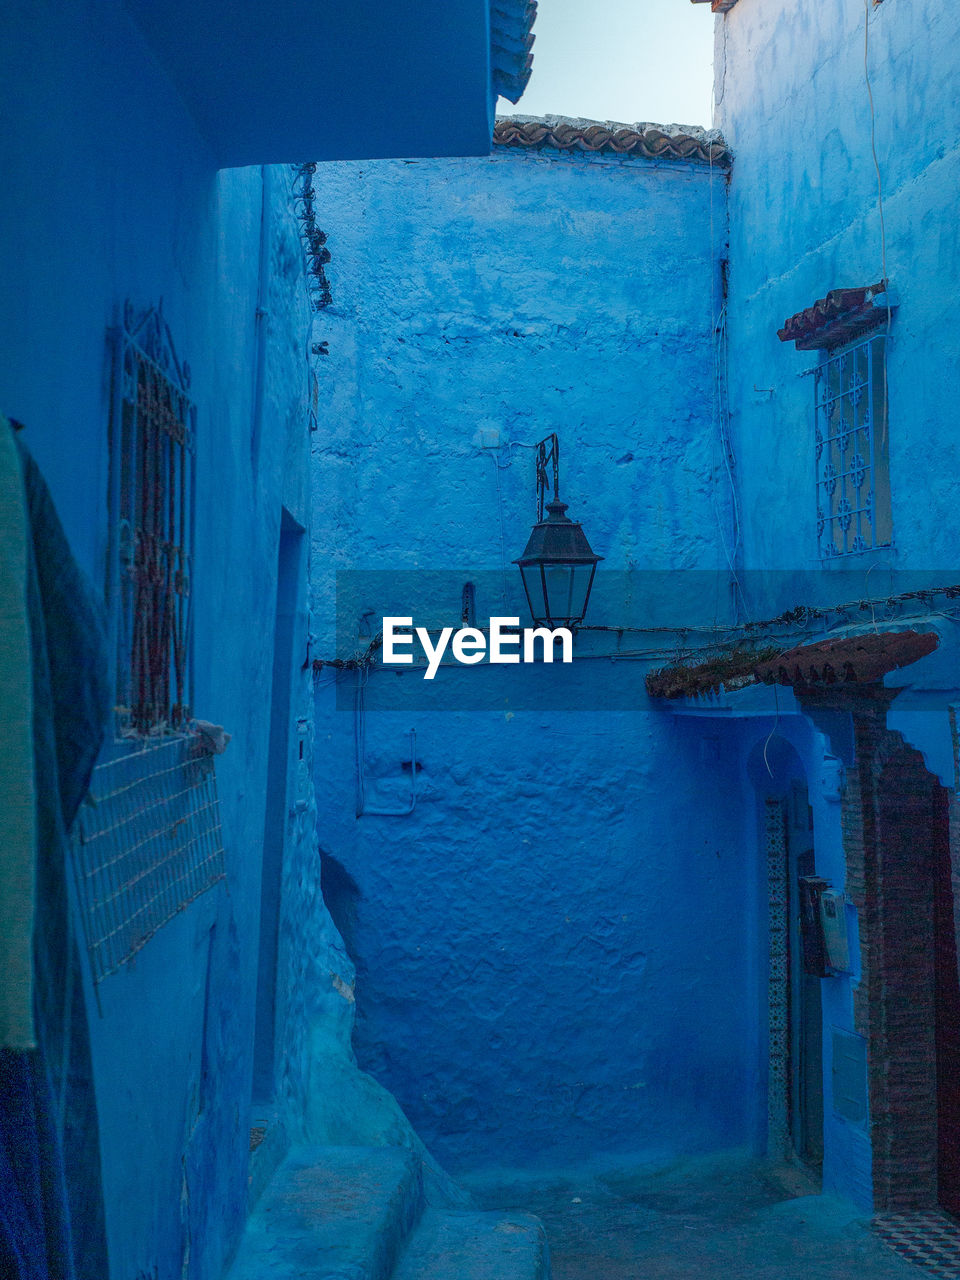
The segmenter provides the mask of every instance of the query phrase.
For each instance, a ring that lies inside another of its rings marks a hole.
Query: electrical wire
[[[779,704],[778,687],[775,683],[773,686],[775,699],[775,721],[770,733],[764,742],[763,753],[763,761],[770,777],[774,778],[774,773],[769,763],[768,756],[768,750],[770,743],[775,735],[780,723],[780,713]]]
[[[505,607],[507,603],[507,576],[505,542],[505,535],[502,492],[500,477],[501,465],[495,453],[489,452],[495,467],[497,492],[497,501],[499,528],[501,571],[502,578],[501,591],[502,600]]]
[[[871,0],[864,0],[865,16],[864,41],[864,76],[869,101],[871,153],[876,174],[880,233],[881,263],[883,286],[885,290],[889,289],[887,270],[886,243],[882,177],[876,147],[876,111],[869,71],[869,41]],[[881,435],[881,449],[886,446],[888,419],[888,394],[887,353],[891,330],[891,311],[888,297],[886,311],[886,337],[883,356],[883,376],[884,396]]]

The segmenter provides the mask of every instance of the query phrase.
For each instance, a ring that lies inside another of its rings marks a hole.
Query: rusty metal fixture
[[[762,682],[800,688],[853,685],[877,682],[890,672],[914,662],[936,650],[940,645],[936,632],[921,633],[909,631],[874,633],[822,641],[793,648],[757,665],[754,672]]]

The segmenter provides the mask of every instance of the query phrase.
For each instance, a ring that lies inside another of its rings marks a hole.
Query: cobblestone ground
[[[848,1203],[817,1194],[817,1188],[802,1170],[740,1158],[709,1158],[652,1170],[612,1166],[579,1176],[574,1172],[517,1175],[504,1173],[460,1177],[482,1207],[523,1209],[540,1217],[547,1228],[555,1280],[827,1280],[930,1280],[930,1274],[901,1258],[875,1236],[868,1219]]]

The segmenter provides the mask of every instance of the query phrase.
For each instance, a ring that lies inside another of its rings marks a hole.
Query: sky
[[[708,4],[693,4],[688,0],[606,0],[601,6],[593,0],[541,0],[533,31],[536,36],[532,77],[518,105],[500,99],[497,114],[554,114],[631,123],[638,121],[710,125],[714,18]]]

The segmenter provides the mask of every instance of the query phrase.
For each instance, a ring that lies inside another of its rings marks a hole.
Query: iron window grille
[[[817,532],[820,558],[827,560],[887,547],[892,543],[888,437],[888,413],[885,360],[887,335],[875,334],[828,354],[815,372]]]
[[[117,732],[122,737],[184,731],[191,714],[191,598],[193,555],[196,408],[190,397],[190,368],[178,359],[168,326],[158,306],[136,315],[128,302],[115,333],[114,403],[111,418],[111,509],[113,544],[109,590],[116,662]]]

